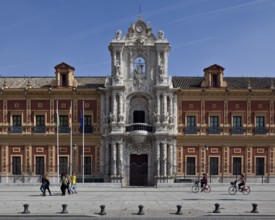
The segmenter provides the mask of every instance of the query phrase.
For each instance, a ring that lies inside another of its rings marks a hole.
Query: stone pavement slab
[[[30,215],[43,216],[60,216],[62,211],[62,205],[67,203],[68,216],[82,216],[99,217],[100,210],[100,205],[105,205],[105,210],[107,214],[105,217],[112,216],[129,218],[142,217],[136,214],[139,212],[139,205],[143,205],[144,216],[149,217],[178,218],[179,216],[174,214],[177,212],[177,205],[182,205],[181,211],[184,217],[214,216],[218,215],[261,216],[266,215],[271,216],[275,216],[275,189],[273,184],[250,184],[252,190],[250,195],[244,195],[239,192],[235,195],[230,195],[227,191],[229,184],[211,184],[212,190],[209,194],[203,192],[195,193],[190,192],[192,184],[183,184],[182,187],[169,187],[153,188],[155,187],[137,188],[132,187],[126,188],[121,188],[109,187],[111,188],[94,187],[93,184],[78,184],[78,193],[70,195],[62,196],[58,185],[51,186],[52,196],[48,196],[44,197],[40,195],[39,185],[26,185],[22,184],[16,185],[6,185],[0,184],[0,216],[23,215],[24,208],[23,204],[29,204]],[[253,203],[256,203],[259,213],[251,213]],[[219,209],[221,213],[213,213],[216,203],[220,204]]]

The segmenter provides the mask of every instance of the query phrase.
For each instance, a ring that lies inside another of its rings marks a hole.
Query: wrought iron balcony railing
[[[185,134],[197,134],[198,132],[198,128],[196,127],[186,127],[185,130]]]
[[[154,131],[154,130],[153,126],[143,123],[136,123],[126,126],[126,132],[139,131],[155,132]]]
[[[86,126],[88,125],[84,126],[84,134],[85,133],[93,133],[93,126]],[[80,133],[83,133],[83,129],[81,126],[80,129]]]
[[[37,127],[33,127],[33,133],[46,133],[46,126],[35,126]]]
[[[221,128],[219,127],[209,127],[208,130],[208,134],[220,134],[221,132]]]
[[[70,133],[70,127],[68,126],[60,126],[58,131],[60,132],[58,133]]]
[[[265,127],[255,127],[254,130],[254,134],[266,134],[270,131]]]
[[[231,130],[231,134],[243,134],[245,131],[246,130],[242,127],[232,127]]]
[[[9,133],[22,133],[23,131],[23,127],[21,126],[13,126],[9,128]]]

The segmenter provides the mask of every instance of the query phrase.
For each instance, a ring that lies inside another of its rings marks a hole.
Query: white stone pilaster
[[[105,165],[105,169],[104,171],[105,175],[109,176],[110,170],[110,159],[109,157],[110,149],[108,141],[104,146],[105,146],[105,155],[104,153],[105,159],[104,157]]]
[[[163,171],[163,176],[166,177],[167,175],[167,143],[163,143],[162,149],[163,153],[162,151],[163,158],[163,162],[162,167],[163,165],[162,169]]]
[[[117,155],[116,144],[115,142],[112,142],[111,155],[112,159],[111,157],[111,176],[116,176],[117,173],[116,164]]]
[[[122,175],[122,169],[123,157],[122,152],[123,154],[122,147],[123,149],[123,144],[121,143],[118,144],[117,155],[117,175],[120,176]]]

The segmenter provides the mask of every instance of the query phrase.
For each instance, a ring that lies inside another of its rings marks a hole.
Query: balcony
[[[255,127],[254,130],[254,134],[262,134],[266,135],[269,131],[266,127]]]
[[[185,130],[185,134],[197,134],[198,132],[198,128],[196,127],[186,127]]]
[[[46,126],[35,126],[37,127],[33,127],[33,133],[46,133]]]
[[[70,133],[70,127],[68,126],[60,126],[58,131],[60,132],[58,133]]]
[[[208,134],[220,134],[221,132],[221,128],[219,127],[209,127],[208,130]]]
[[[23,127],[21,126],[13,126],[9,128],[9,133],[22,133],[23,129]]]
[[[245,131],[246,130],[242,127],[232,127],[231,130],[231,134],[243,134]]]
[[[93,126],[84,126],[84,134],[85,133],[93,133]],[[83,133],[83,129],[81,126],[80,129],[80,133]]]
[[[136,123],[134,124],[133,124],[126,126],[126,132],[139,131],[154,132],[154,130],[153,126],[143,123]]]

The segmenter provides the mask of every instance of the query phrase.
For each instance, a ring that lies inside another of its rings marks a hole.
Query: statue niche
[[[145,72],[146,68],[144,59],[140,57],[139,57],[135,59],[134,66],[134,75],[135,85],[139,88],[143,85],[146,78]],[[138,62],[135,61],[139,60],[138,61]]]

